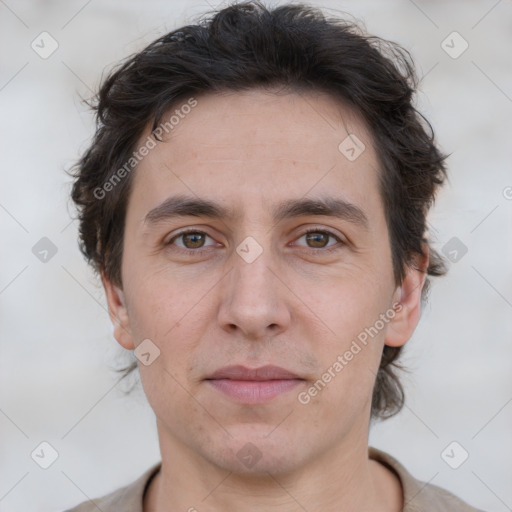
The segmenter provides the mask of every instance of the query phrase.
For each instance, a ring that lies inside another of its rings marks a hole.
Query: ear
[[[126,305],[126,301],[123,290],[115,284],[102,272],[101,277],[102,283],[105,290],[109,311],[109,315],[114,327],[113,334],[118,343],[127,350],[133,350],[135,346],[132,338],[130,321]]]
[[[385,340],[385,345],[396,347],[403,346],[411,337],[419,321],[421,312],[421,296],[427,275],[427,271],[429,260],[429,252],[427,244],[423,244],[423,254],[417,256],[412,265],[407,267],[405,276],[400,286],[397,287],[393,296],[393,308],[396,314],[389,322]]]

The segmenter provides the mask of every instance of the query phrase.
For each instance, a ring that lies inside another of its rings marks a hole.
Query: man
[[[281,511],[469,511],[476,510],[443,489],[416,481],[393,457],[367,446],[370,419],[395,415],[403,405],[403,390],[394,371],[395,360],[417,325],[429,277],[444,274],[443,262],[427,242],[425,216],[445,175],[444,156],[435,145],[433,133],[411,104],[416,84],[412,63],[405,49],[365,35],[348,22],[325,19],[317,9],[292,4],[271,9],[253,2],[229,6],[205,21],[170,32],[130,59],[104,81],[97,100],[98,127],[91,145],[77,165],[72,196],[80,211],[81,251],[102,277],[117,342],[136,356],[145,393],[156,416],[162,461],[133,483],[105,497],[78,506],[74,511]]]

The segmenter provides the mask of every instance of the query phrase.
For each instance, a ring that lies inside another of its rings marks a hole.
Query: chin
[[[262,452],[259,460],[250,461],[246,456],[247,462],[240,462],[237,451],[222,455],[221,460],[212,460],[212,462],[220,468],[234,474],[246,477],[263,478],[267,479],[271,475],[275,477],[283,476],[291,473],[298,468],[299,465],[296,460],[291,458],[289,453],[287,454],[272,453],[268,452],[264,453]]]
[[[269,473],[276,476],[290,473],[300,465],[300,459],[304,458],[304,454],[300,454],[296,447],[302,445],[294,442],[284,431],[279,435],[275,432],[269,435],[272,429],[266,425],[259,428],[251,428],[249,434],[245,428],[237,429],[229,429],[234,437],[220,441],[217,447],[210,445],[202,450],[204,457],[217,467],[235,474],[258,477],[264,476],[268,478]]]

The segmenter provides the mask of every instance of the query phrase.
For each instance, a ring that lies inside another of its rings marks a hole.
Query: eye
[[[313,228],[308,230],[299,237],[299,240],[305,237],[306,243],[309,245],[304,246],[299,244],[299,245],[308,249],[317,250],[322,250],[327,251],[336,250],[341,247],[336,243],[329,245],[329,239],[334,239],[333,241],[343,245],[344,243],[338,236],[331,232],[326,230],[318,229]]]
[[[186,251],[195,252],[199,252],[206,247],[210,247],[204,245],[207,237],[213,240],[210,236],[205,233],[201,231],[193,230],[187,230],[181,232],[177,234],[166,243],[166,245],[174,245],[180,249]],[[182,245],[175,243],[176,241],[180,241]]]
[[[173,246],[179,250],[195,254],[199,254],[208,249],[208,247],[215,246],[215,242],[207,233],[196,230],[185,230],[177,234],[164,245],[169,246]],[[298,245],[314,252],[327,252],[340,249],[345,243],[339,237],[330,231],[312,228],[303,233],[298,240],[305,238],[306,245],[298,244]],[[214,243],[205,246],[206,239],[211,239]]]

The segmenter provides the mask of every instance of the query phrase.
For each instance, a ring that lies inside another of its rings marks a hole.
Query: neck
[[[172,512],[185,510],[191,512],[237,512],[241,510],[250,510],[254,512],[302,512],[306,510],[321,510],[325,512],[353,511],[398,512],[403,507],[402,490],[398,477],[383,465],[368,458],[367,438],[361,439],[356,443],[348,442],[323,454],[288,473],[273,474],[269,473],[238,474],[218,467],[174,439],[165,437],[159,424],[159,433],[162,456],[162,467],[147,491],[144,502],[144,512]]]

